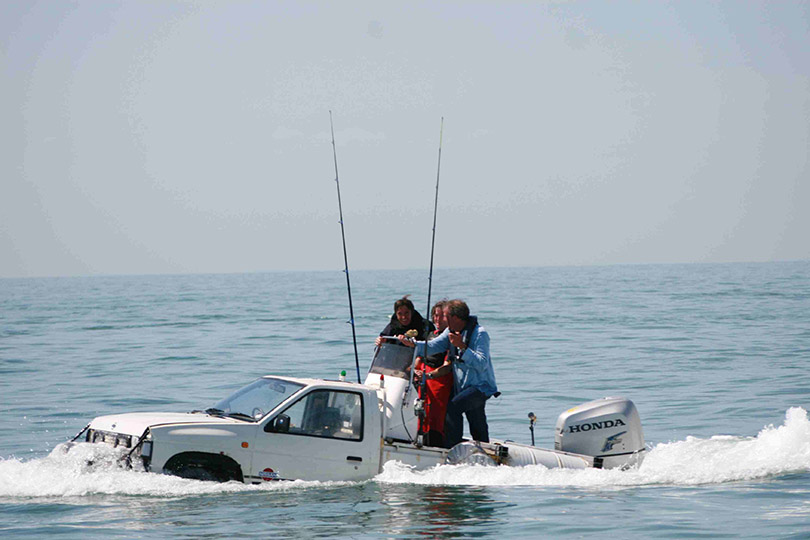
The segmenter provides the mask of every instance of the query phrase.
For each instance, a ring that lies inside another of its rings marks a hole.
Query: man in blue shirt
[[[498,393],[490,353],[490,341],[488,333],[477,321],[477,317],[470,315],[468,306],[462,300],[451,300],[444,306],[448,327],[441,335],[427,343],[427,355],[448,351],[453,366],[454,378],[454,395],[448,405],[445,425],[446,445],[449,448],[462,441],[463,429],[462,414],[466,415],[469,424],[471,437],[476,441],[489,442],[488,427],[485,411],[486,400]],[[415,343],[417,354],[425,355],[425,342],[421,341]],[[407,345],[415,345],[401,336],[400,341]]]

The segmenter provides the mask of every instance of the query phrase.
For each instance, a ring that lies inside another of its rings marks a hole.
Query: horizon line
[[[62,279],[116,277],[186,276],[267,274],[280,273],[303,273],[344,272],[343,267],[333,269],[272,269],[237,271],[144,272],[138,273],[83,273],[69,274],[0,276],[0,280],[51,279]],[[477,266],[436,266],[433,270],[466,270],[501,269],[558,268],[588,268],[634,266],[673,266],[696,265],[704,266],[713,265],[758,264],[773,264],[810,262],[810,259],[774,259],[776,260],[743,261],[702,261],[680,262],[634,262],[612,263],[569,264],[527,265]],[[404,268],[365,268],[349,269],[349,273],[358,272],[387,272],[428,271],[428,267],[408,267]]]

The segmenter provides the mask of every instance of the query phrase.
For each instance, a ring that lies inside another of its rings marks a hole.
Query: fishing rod
[[[429,319],[433,317],[430,308],[433,272],[434,254],[436,230],[437,214],[439,187],[442,142],[443,132],[443,118],[442,116],[440,126],[440,136],[438,152],[437,178],[435,192],[432,236],[429,275],[429,285],[427,299],[427,312],[429,315]]]
[[[427,298],[427,307],[426,311],[427,317],[425,321],[425,350],[423,364],[423,372],[420,383],[419,392],[419,401],[424,400],[427,375],[426,369],[428,353],[427,344],[430,332],[430,324],[433,314],[431,310],[431,298],[435,244],[438,200],[440,173],[442,140],[443,138],[443,117],[441,117],[438,155],[437,176],[435,192],[431,248],[429,274],[429,284]],[[418,445],[421,446],[421,439],[424,435],[422,428],[423,421],[427,414],[424,408],[424,401],[420,406],[419,414]]]
[[[359,365],[359,359],[357,347],[357,343],[350,282],[345,234],[339,183],[338,168],[332,114],[331,109],[329,112],[335,170],[335,179],[337,190],[337,196],[338,200],[340,221],[343,249],[344,261],[348,295],[350,315],[349,323],[351,324],[358,383],[361,383]]]

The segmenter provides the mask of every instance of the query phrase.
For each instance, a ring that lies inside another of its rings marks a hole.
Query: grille
[[[86,437],[86,442],[107,444],[113,447],[132,448],[133,444],[133,437],[130,435],[105,431],[100,430],[88,429]]]

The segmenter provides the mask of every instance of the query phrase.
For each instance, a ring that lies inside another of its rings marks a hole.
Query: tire
[[[168,461],[164,467],[165,473],[188,479],[218,482],[227,482],[232,480],[243,482],[242,470],[235,461],[228,457],[196,452],[189,452],[176,455]]]
[[[172,471],[173,475],[183,478],[203,481],[222,482],[228,481],[230,479],[221,479],[221,475],[209,470],[203,466],[196,466],[188,464],[190,465],[182,465]]]

